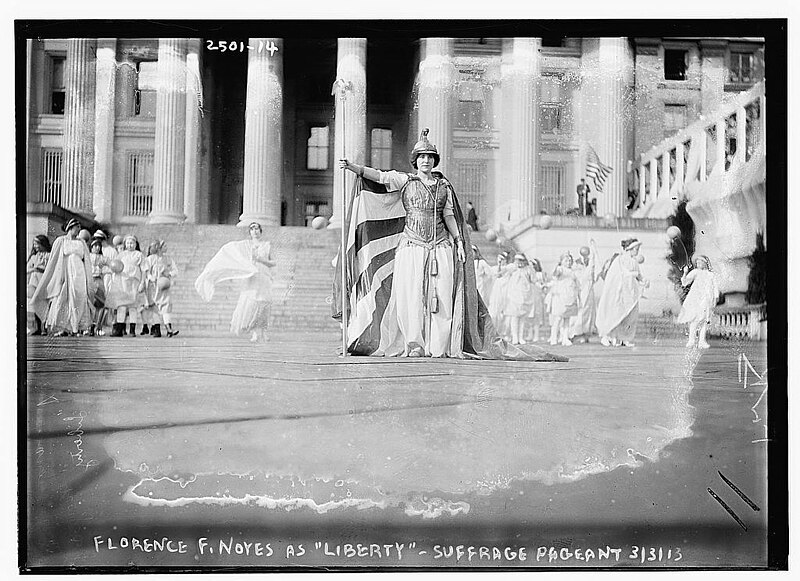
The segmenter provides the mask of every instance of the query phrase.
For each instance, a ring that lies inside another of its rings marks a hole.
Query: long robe
[[[88,329],[94,316],[94,309],[90,300],[91,262],[89,248],[83,240],[70,238],[65,234],[54,241],[47,266],[30,301],[34,312],[45,324],[50,331],[57,331],[77,332]]]
[[[711,270],[693,269],[682,280],[683,287],[692,284],[676,321],[681,324],[695,322],[699,323],[710,322],[713,310],[717,303],[719,290],[715,275]]]
[[[594,290],[595,276],[594,260],[590,258],[589,265],[576,264],[573,268],[579,287],[579,306],[577,315],[571,318],[569,336],[570,338],[583,335],[590,335],[594,332],[596,316],[596,302]]]
[[[272,290],[273,278],[271,269],[260,261],[270,259],[270,242],[263,240],[257,243],[249,239],[226,243],[209,262],[195,281],[195,288],[199,295],[207,302],[211,301],[217,285],[227,281],[241,281],[243,285],[231,322],[231,333],[241,334],[258,329],[268,328],[272,299]]]
[[[396,310],[392,306],[392,296],[395,252],[405,225],[405,212],[399,192],[387,193],[385,186],[360,177],[355,184],[347,217],[346,282],[348,352],[359,355],[395,356],[405,354],[397,321]],[[453,257],[453,321],[450,340],[450,357],[465,358],[565,361],[566,358],[548,353],[534,346],[517,347],[509,344],[498,336],[491,318],[477,290],[469,233],[456,194],[453,190],[455,220],[464,243],[465,263],[458,261],[455,245],[450,246]],[[337,267],[334,285],[333,316],[341,319],[341,281]]]
[[[600,336],[625,342],[629,342],[634,339],[638,322],[639,302],[643,291],[639,264],[634,258],[627,254],[621,254],[612,261],[607,271],[600,299],[597,306],[596,326]]]

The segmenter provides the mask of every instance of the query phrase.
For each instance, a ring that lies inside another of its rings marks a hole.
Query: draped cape
[[[405,225],[405,211],[400,192],[388,192],[383,185],[362,177],[356,179],[346,218],[347,239],[345,252],[348,352],[357,355],[397,355],[403,352],[402,342],[392,299],[392,286],[395,252]],[[486,307],[477,290],[470,235],[454,189],[454,215],[463,244],[466,260],[463,264],[458,260],[456,245],[452,246],[455,267],[453,290],[453,322],[451,330],[451,356],[460,358],[544,361],[567,361],[565,357],[551,354],[535,346],[514,347],[499,336]],[[341,320],[341,301],[342,295],[340,253],[334,274],[332,313],[334,318]],[[440,178],[445,177],[434,172]]]
[[[47,265],[36,290],[30,300],[31,309],[42,321],[46,320],[50,302],[58,296],[70,273],[67,272],[67,259],[63,251],[63,246],[67,236],[58,236],[53,244]],[[88,247],[84,242],[83,247],[82,277],[76,273],[72,273],[71,284],[85,285],[85,293],[89,298],[90,316],[94,317],[94,309],[89,287],[89,283],[92,279],[91,261]]]
[[[252,261],[250,254],[250,247],[247,240],[239,240],[224,244],[216,254],[209,262],[195,281],[195,288],[199,295],[207,302],[212,300],[216,285],[224,281],[243,280],[256,276],[259,272],[258,268]]]

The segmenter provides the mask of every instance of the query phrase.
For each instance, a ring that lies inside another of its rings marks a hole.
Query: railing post
[[[737,145],[736,158],[737,162],[743,164],[746,160],[746,144],[747,114],[744,106],[738,106],[736,113],[736,133]]]
[[[707,180],[707,158],[708,136],[707,127],[703,126],[698,134],[692,138],[692,148],[697,147],[699,148],[699,181],[703,182]]]
[[[669,181],[670,169],[670,150],[666,150],[662,155],[661,159],[662,179],[661,189],[659,193],[659,196],[669,197],[670,185]]]
[[[653,202],[657,200],[660,193],[658,187],[658,179],[657,175],[658,159],[654,157],[654,158],[650,160],[650,191],[652,198]]]
[[[646,164],[640,161],[638,178],[639,176],[639,187],[640,205],[645,206],[649,201],[647,197],[646,184]]]
[[[726,125],[726,118],[724,117],[716,121],[716,155],[715,164],[712,170],[712,174],[725,173]]]

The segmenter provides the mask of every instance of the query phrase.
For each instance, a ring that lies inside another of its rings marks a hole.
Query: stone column
[[[64,207],[74,212],[93,217],[93,189],[95,122],[95,65],[96,39],[69,39],[67,47],[65,90],[65,105],[63,147],[63,188],[62,203]]]
[[[626,164],[633,156],[632,146],[635,111],[632,99],[633,89],[633,59],[631,49],[626,38],[599,38],[583,44],[596,51],[596,58],[593,54],[591,70],[583,70],[584,80],[588,81],[584,87],[585,97],[584,106],[590,109],[584,112],[588,123],[595,126],[587,136],[589,143],[595,150],[601,162],[612,168],[602,192],[597,193],[599,215],[612,214],[623,217],[626,210],[627,195]],[[653,190],[652,195],[658,194]]]
[[[183,199],[184,193],[186,112],[186,69],[187,39],[161,38],[159,42],[158,55],[158,86],[156,103],[153,208],[147,223],[158,224],[179,223],[185,220]]]
[[[338,170],[338,159],[345,158],[360,165],[366,164],[366,52],[367,42],[366,38],[339,38],[338,43],[337,70],[336,79],[343,81],[347,89],[343,91],[345,97],[343,101],[340,90],[334,95],[335,103],[334,187],[332,215],[329,228],[339,228],[343,225],[342,207],[343,191],[349,197],[355,178],[355,173]]]
[[[268,46],[273,43],[278,47],[277,51],[250,51],[248,61],[247,94],[245,128],[245,146],[243,200],[243,210],[238,225],[245,228],[253,221],[266,225],[280,225],[281,192],[283,152],[282,143],[283,98],[282,41],[278,38],[251,38],[248,43],[252,46]]]
[[[453,166],[452,159],[452,116],[455,102],[457,79],[456,72],[453,62],[454,40],[450,38],[424,38],[421,42],[421,59],[418,78],[418,123],[417,130],[413,135],[413,144],[419,139],[420,132],[425,128],[431,129],[427,139],[437,147],[441,160],[436,169],[447,175],[448,168]]]
[[[508,135],[503,135],[503,148],[508,147],[507,166],[500,171],[508,172],[509,176],[507,196],[512,200],[512,207],[518,210],[517,215],[512,215],[512,222],[520,221],[535,214],[538,204],[537,172],[539,165],[538,84],[540,73],[540,64],[539,51],[542,41],[538,38],[514,38],[511,47],[511,62],[505,71],[503,82],[504,90],[510,91],[510,97],[507,102],[511,109],[504,112],[504,116],[510,116],[512,127]]]
[[[201,38],[189,38],[188,42],[186,60],[186,114],[184,191],[184,212],[188,223],[198,223],[198,211],[199,181],[200,166],[199,159],[201,131],[200,125],[203,105],[203,88],[200,70],[201,54]]]
[[[96,85],[95,112],[96,112],[95,125],[93,201],[93,209],[98,221],[107,222],[112,220],[113,189],[113,162],[116,88],[116,38],[97,40]]]

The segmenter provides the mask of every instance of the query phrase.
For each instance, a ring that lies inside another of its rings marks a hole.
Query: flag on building
[[[596,192],[602,192],[603,190],[606,179],[613,169],[613,168],[602,163],[594,149],[589,144],[587,153],[586,172],[587,177],[593,180]]]

